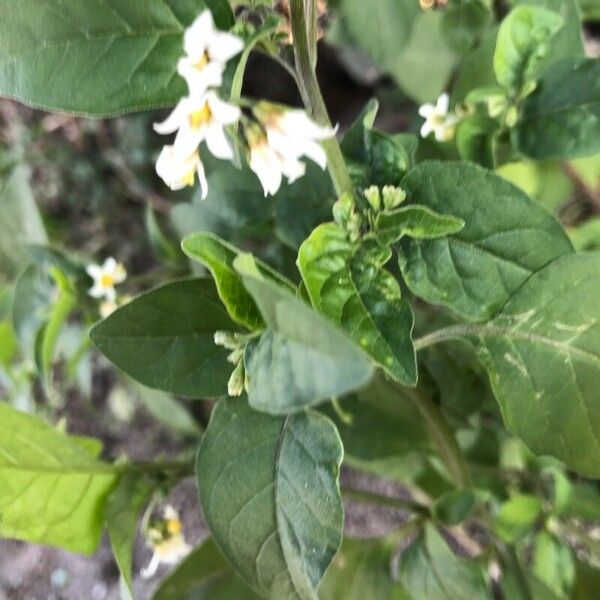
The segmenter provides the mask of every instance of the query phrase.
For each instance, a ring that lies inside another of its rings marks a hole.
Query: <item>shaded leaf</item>
[[[199,449],[197,467],[200,498],[207,521],[217,544],[236,569],[256,591],[273,598],[316,599],[316,589],[326,569],[341,543],[343,516],[338,479],[342,455],[341,442],[333,424],[320,414],[310,411],[284,417],[275,417],[253,411],[244,399],[222,400],[214,410]]]

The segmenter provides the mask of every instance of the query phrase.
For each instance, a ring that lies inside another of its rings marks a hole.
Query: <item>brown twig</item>
[[[600,186],[595,188],[590,187],[576,170],[570,162],[564,162],[560,164],[563,171],[574,185],[578,192],[595,214],[600,214]]]

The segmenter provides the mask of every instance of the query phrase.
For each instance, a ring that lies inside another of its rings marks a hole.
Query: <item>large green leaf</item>
[[[153,600],[258,600],[258,596],[235,574],[216,546],[212,539],[208,539],[196,548],[162,581],[152,597]]]
[[[600,304],[597,300],[600,290],[600,254],[589,253],[562,257],[528,280],[489,324],[466,326],[467,333],[476,337],[481,345],[481,357],[489,372],[491,383],[507,427],[519,436],[536,454],[549,454],[557,457],[582,474],[600,479],[600,407],[598,403],[598,391],[600,387]]]
[[[387,539],[371,540],[348,539],[347,538],[326,574],[319,591],[319,599],[327,600],[408,600],[408,597],[397,581],[393,580],[390,564],[395,545]]]
[[[336,323],[382,367],[393,377],[403,384],[414,385],[417,377],[415,356],[411,338],[413,318],[410,306],[402,299],[399,284],[383,266],[389,255],[383,257],[373,256],[355,249],[347,239],[345,232],[332,222],[317,227],[299,250],[298,263],[307,291],[315,308]]]
[[[600,152],[600,59],[566,59],[550,66],[541,76],[536,91],[525,100],[520,120],[513,132],[513,140],[516,148],[523,153],[535,159],[558,158],[570,158],[594,154]]]
[[[365,354],[347,337],[327,320],[287,290],[261,275],[250,254],[236,259],[235,266],[242,276],[245,285],[259,307],[268,326],[267,331],[257,340],[248,345],[245,358],[247,386],[250,403],[255,408],[276,414],[282,414],[303,409],[334,396],[341,395],[364,385],[373,374],[373,368]]]
[[[155,485],[141,474],[126,474],[121,480],[117,488],[110,497],[107,505],[106,520],[111,546],[123,580],[130,592],[132,591],[132,568],[133,548],[136,536],[138,521],[141,513],[153,493]]]
[[[11,537],[35,543],[55,545],[74,552],[92,553],[98,545],[103,527],[106,500],[118,480],[118,474],[110,466],[95,458],[99,450],[96,440],[72,437],[62,433],[35,417],[18,411],[0,402],[0,521],[0,537]]]
[[[25,245],[33,243],[45,243],[47,239],[44,227],[28,182],[28,169],[22,165],[11,165],[0,169],[0,232],[0,279],[13,277],[28,261]]]
[[[93,342],[108,358],[129,375],[145,385],[188,397],[199,398],[224,395],[227,391],[227,382],[233,368],[227,361],[228,350],[214,344],[214,332],[220,330],[235,331],[239,329],[229,317],[219,298],[213,282],[208,279],[192,279],[172,282],[142,294],[93,327],[90,333]]]
[[[498,83],[509,89],[519,92],[525,83],[534,78],[540,65],[540,60],[547,53],[549,41],[565,22],[557,13],[539,7],[523,5],[512,10],[502,23],[499,30],[494,57],[494,70]]]
[[[422,532],[403,553],[400,559],[399,570],[400,580],[411,598],[433,600],[455,600],[459,598],[467,598],[471,600],[486,600],[491,597],[487,589],[481,567],[474,562],[457,557],[449,547],[444,539],[432,525],[427,525]]]
[[[217,544],[236,569],[254,589],[274,599],[316,599],[316,589],[326,569],[340,545],[342,537],[343,514],[338,479],[343,449],[335,427],[327,418],[312,410],[285,417],[276,417],[253,411],[244,399],[221,400],[216,406],[198,452],[197,468],[200,498],[206,519]]]
[[[468,320],[483,320],[494,315],[530,276],[558,257],[572,252],[572,246],[557,220],[516,187],[490,172],[470,164],[450,162],[426,162],[420,164],[403,179],[402,186],[407,192],[410,203],[423,204],[436,211],[453,215],[465,221],[465,227],[453,236],[434,240],[405,240],[401,242],[400,265],[406,282],[412,292],[430,302],[447,306]]]
[[[175,103],[185,92],[185,83],[176,73],[177,60],[183,52],[183,32],[205,5],[202,0],[97,0],[56,0],[52,2],[1,0],[0,8],[3,17],[0,23],[0,94],[36,107],[91,116],[103,116],[136,110],[144,110]]]

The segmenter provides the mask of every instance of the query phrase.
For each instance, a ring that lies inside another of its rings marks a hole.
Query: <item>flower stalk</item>
[[[299,89],[303,102],[310,115],[320,126],[332,127],[315,73],[316,57],[316,27],[308,27],[305,12],[305,4],[314,4],[314,0],[291,0],[290,5],[294,53]],[[327,156],[328,167],[337,195],[347,192],[353,193],[353,186],[338,142],[334,137],[323,141],[323,147]],[[313,6],[308,16],[312,19],[311,15],[316,11]],[[313,49],[311,58],[311,48]]]

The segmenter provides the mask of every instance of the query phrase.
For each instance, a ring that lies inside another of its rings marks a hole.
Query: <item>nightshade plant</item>
[[[172,210],[186,256],[203,267],[205,275],[166,281],[122,304],[90,329],[91,341],[118,368],[145,386],[214,404],[209,424],[197,441],[196,462],[103,462],[97,441],[70,435],[4,403],[0,404],[0,535],[87,553],[94,551],[106,525],[125,586],[131,586],[132,545],[138,519],[155,493],[194,471],[211,539],[189,553],[176,513],[166,511],[163,526],[155,526],[155,569],[162,543],[176,537],[176,557],[187,556],[158,589],[154,598],[392,599],[519,598],[593,598],[600,575],[600,551],[587,523],[600,516],[600,254],[576,251],[557,218],[500,174],[504,166],[526,160],[568,160],[600,153],[600,60],[584,57],[580,10],[597,17],[595,5],[564,0],[515,0],[501,10],[489,0],[421,2],[414,0],[336,0],[330,40],[380,65],[421,107],[414,129],[424,135],[389,134],[374,127],[378,104],[372,100],[349,129],[336,137],[315,74],[323,2],[290,0],[288,4],[257,0],[0,0],[0,94],[38,108],[102,118],[160,107],[177,107],[156,129],[175,136],[158,157],[157,173],[173,189],[196,185],[197,198]],[[19,339],[30,351],[48,389],[57,333],[78,305],[88,319],[98,317],[84,264],[45,246],[42,238],[14,289],[13,323]],[[286,70],[301,94],[304,111],[242,95],[244,73],[250,52],[260,51]],[[408,514],[403,526],[372,540],[343,539],[343,497],[354,501],[399,508]],[[403,498],[339,486],[341,464],[402,482]],[[426,69],[407,66],[420,51]]]

